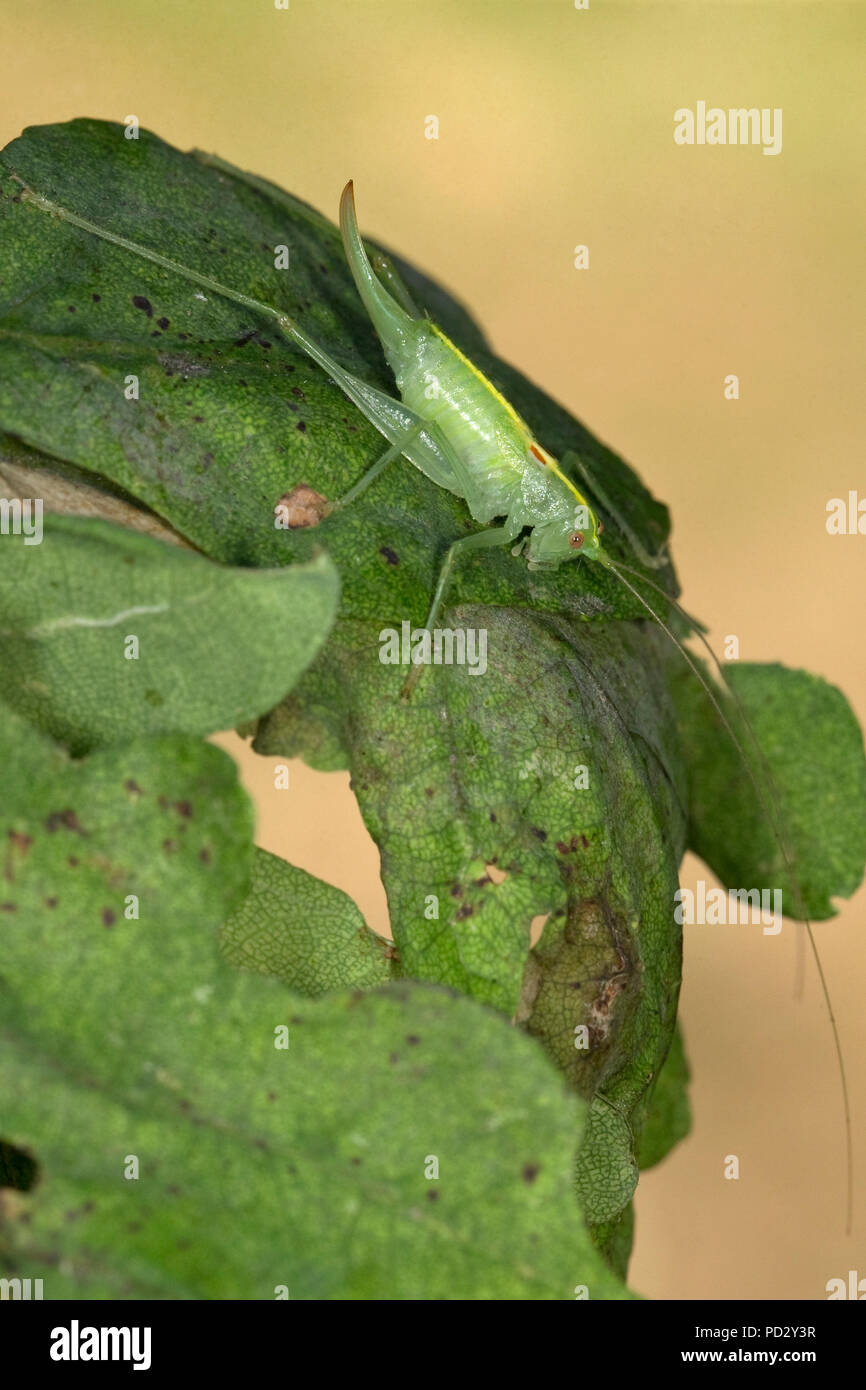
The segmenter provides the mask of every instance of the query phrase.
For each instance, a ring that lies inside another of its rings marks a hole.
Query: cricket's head
[[[601,526],[589,507],[583,505],[574,512],[552,518],[536,525],[531,532],[527,548],[527,558],[530,569],[557,567],[566,560],[583,557],[590,560],[604,559],[600,538]]]

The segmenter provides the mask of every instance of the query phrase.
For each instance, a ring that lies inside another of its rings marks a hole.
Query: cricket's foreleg
[[[562,460],[563,466],[571,465],[575,467],[603,507],[626,538],[639,561],[647,568],[657,569],[670,564],[670,559],[666,552],[667,541],[660,552],[654,555],[649,552],[613,504],[582,458],[575,451],[567,451]]]
[[[518,533],[508,522],[502,526],[488,528],[457,540],[449,547],[442,565],[431,605],[424,627],[431,633],[439,616],[455,561],[464,553],[510,543]],[[408,700],[419,681],[422,671],[422,664],[416,664],[412,668],[404,684],[401,694],[402,700]]]
[[[362,495],[388,465],[403,454],[405,449],[421,431],[420,423],[406,433],[405,437],[391,445],[380,458],[376,460],[349,491],[331,505],[328,512],[333,512],[354,502]]]

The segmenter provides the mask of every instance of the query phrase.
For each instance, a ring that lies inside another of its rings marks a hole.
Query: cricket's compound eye
[[[568,544],[573,549],[578,549],[582,547],[584,542],[584,535],[578,531],[569,536]]]

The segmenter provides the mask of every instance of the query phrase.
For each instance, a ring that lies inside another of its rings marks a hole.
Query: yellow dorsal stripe
[[[511,404],[493,385],[480,370],[444,333],[435,323],[430,322],[429,326],[436,335],[445,343],[448,348],[469,371],[479,380],[486,390],[506,412],[512,420],[530,440],[531,436],[525,423]]]
[[[593,515],[590,505],[572,481],[565,475],[557,461],[537,442],[533,441],[533,448],[543,455],[544,464],[566,487],[574,496],[581,505],[586,506],[591,515]]]
[[[435,323],[429,323],[431,329],[457,358],[473,375],[493,398],[505,411],[527,440],[527,445],[532,446],[544,458],[540,460],[554,474],[573,495],[580,505],[587,507],[590,515],[594,520],[594,514],[588,502],[575,485],[564,473],[555,459],[539,444],[535,441],[526,423],[511,404],[497,389],[481,371],[444,333]]]

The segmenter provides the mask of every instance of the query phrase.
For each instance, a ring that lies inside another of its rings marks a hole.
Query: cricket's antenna
[[[660,594],[689,625],[704,645],[721,677],[725,689],[730,695],[760,757],[771,789],[773,785],[772,776],[759,742],[739,696],[728,682],[718,657],[696,621],[670,596],[658,585],[632,568],[612,561],[605,554],[601,561],[638,600],[675,646],[699,682],[735,748],[747,773],[775,835],[782,854],[787,873],[799,900],[798,909],[806,929],[832,1031],[842,1093],[845,1125],[847,1189],[846,1204],[846,1234],[851,1234],[853,1209],[853,1139],[848,1084],[840,1036],[828,986],[815,939],[812,925],[790,856],[776,816],[771,808],[747,757],[741,741],[724,711],[717,696],[690,654],[669,627],[622,571],[633,574]]]

